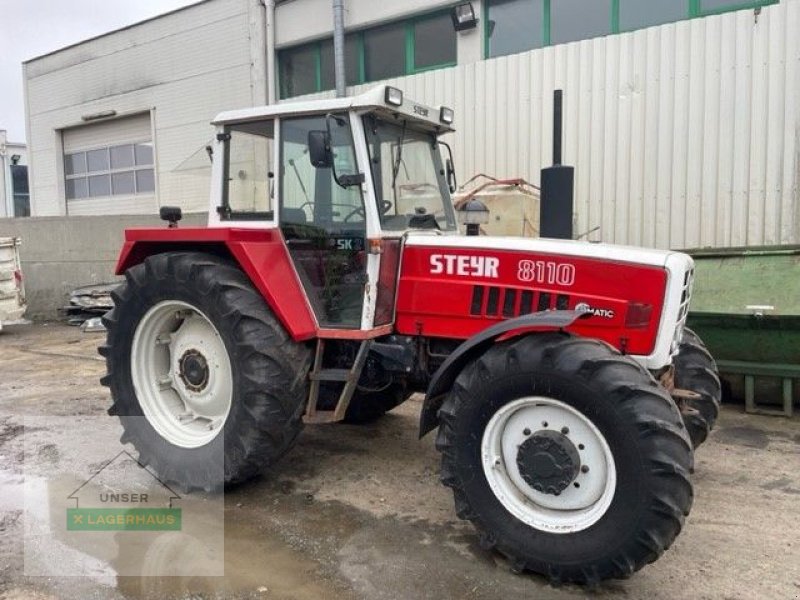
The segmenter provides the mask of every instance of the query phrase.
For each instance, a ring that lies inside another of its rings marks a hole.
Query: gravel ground
[[[535,575],[514,575],[504,558],[481,549],[471,527],[455,518],[451,493],[438,483],[438,458],[431,436],[417,440],[419,398],[413,398],[372,427],[332,425],[306,428],[295,448],[268,474],[217,499],[223,516],[210,529],[224,521],[224,577],[147,577],[122,575],[130,565],[122,546],[81,552],[59,539],[40,538],[38,548],[54,563],[72,555],[91,562],[95,570],[88,576],[26,576],[23,537],[27,518],[23,466],[25,439],[38,440],[38,458],[56,466],[57,474],[38,481],[53,493],[78,458],[99,450],[113,456],[119,449],[105,440],[117,438],[117,419],[102,417],[109,402],[107,391],[97,383],[105,368],[94,350],[103,337],[54,324],[9,328],[0,335],[0,599],[99,598],[363,598],[374,599],[467,598],[581,598],[599,596],[658,599],[799,599],[800,587],[800,420],[744,415],[740,406],[725,406],[716,429],[696,456],[695,504],[683,532],[664,557],[627,580],[607,582],[592,590],[571,586],[554,588]],[[26,417],[69,417],[53,421],[75,425],[21,427]]]

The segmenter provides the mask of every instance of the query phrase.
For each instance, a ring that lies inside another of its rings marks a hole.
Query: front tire
[[[245,274],[236,265],[212,255],[188,252],[154,255],[125,272],[126,281],[113,293],[115,308],[104,317],[108,341],[100,350],[107,363],[107,374],[101,382],[111,388],[113,404],[108,413],[118,415],[124,430],[121,441],[133,443],[142,464],[149,465],[165,480],[185,489],[214,489],[248,480],[282,456],[295,440],[303,424],[301,419],[308,393],[307,375],[311,360],[310,349],[291,340]]]
[[[676,406],[645,369],[602,342],[554,333],[535,335],[500,343],[464,368],[442,406],[437,446],[442,453],[442,482],[453,490],[458,517],[470,520],[479,531],[483,546],[496,548],[510,559],[515,570],[527,569],[547,576],[553,582],[593,583],[608,578],[628,576],[661,555],[679,534],[694,497],[688,476],[693,462],[692,448]]]
[[[722,390],[716,363],[703,342],[691,329],[685,327],[678,353],[674,359],[676,387],[697,393],[698,397],[687,400],[687,404],[694,411],[685,415],[684,420],[695,448],[704,442],[714,426],[719,414]]]

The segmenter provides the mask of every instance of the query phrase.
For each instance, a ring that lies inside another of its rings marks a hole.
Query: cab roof
[[[358,96],[297,101],[222,112],[213,121],[213,125],[227,125],[259,120],[293,116],[299,116],[356,110],[371,111],[382,115],[389,119],[410,120],[421,129],[440,134],[455,131],[451,124],[446,124],[440,120],[442,107],[432,107],[403,96],[401,105],[397,106],[387,102],[387,89],[397,89],[387,86],[378,86]]]

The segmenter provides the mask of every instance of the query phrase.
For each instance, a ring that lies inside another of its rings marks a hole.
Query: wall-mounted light
[[[478,20],[471,2],[465,2],[454,7],[451,14],[455,30],[458,31],[463,31],[472,29],[477,26]]]
[[[85,122],[93,121],[101,119],[109,118],[113,117],[117,115],[117,111],[113,110],[109,110],[96,113],[83,115],[81,116],[81,120]]]
[[[10,157],[12,166],[13,165],[17,165],[21,159],[21,155],[17,154],[15,154]]]

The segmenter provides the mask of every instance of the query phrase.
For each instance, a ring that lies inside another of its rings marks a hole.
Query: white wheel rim
[[[612,502],[616,486],[616,468],[612,453],[603,435],[585,415],[571,406],[552,398],[536,396],[518,399],[505,405],[495,413],[485,428],[481,445],[482,464],[486,478],[494,494],[505,508],[522,522],[536,529],[552,533],[573,533],[590,527],[603,516]],[[535,490],[524,480],[517,464],[518,449],[523,442],[540,431],[561,432],[565,428],[566,436],[578,451],[581,464],[589,469],[579,471],[573,480],[559,495],[549,494]]]
[[[225,345],[214,324],[200,311],[186,302],[166,301],[153,306],[142,318],[135,331],[131,354],[131,372],[134,389],[144,416],[159,435],[172,444],[186,448],[196,448],[211,442],[222,429],[230,411],[233,387],[231,362]]]

